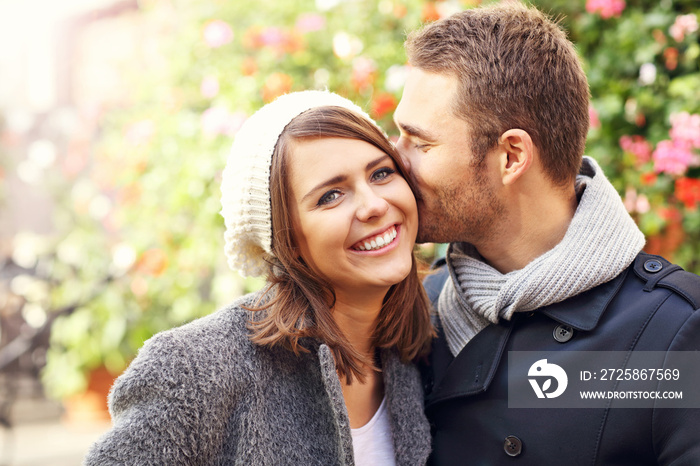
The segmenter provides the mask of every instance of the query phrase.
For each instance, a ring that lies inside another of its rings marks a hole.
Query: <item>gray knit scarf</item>
[[[451,353],[456,356],[477,333],[491,323],[496,323],[501,319],[509,320],[515,312],[528,312],[569,298],[611,280],[630,265],[645,243],[643,235],[627,212],[618,194],[595,161],[585,156],[581,170],[576,180],[576,190],[580,198],[579,205],[563,239],[557,246],[535,259],[522,269],[502,274],[483,261],[473,245],[466,243],[451,244],[447,254],[447,262],[452,280],[446,281],[438,301],[437,309]]]

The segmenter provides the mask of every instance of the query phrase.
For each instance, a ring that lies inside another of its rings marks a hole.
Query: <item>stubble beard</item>
[[[471,185],[459,184],[455,187],[443,189],[433,195],[434,201],[427,200],[422,194],[418,202],[419,225],[417,239],[417,243],[443,243],[464,242],[473,244],[478,250],[479,245],[489,241],[494,235],[498,221],[502,218],[506,207],[496,195],[493,189],[487,182],[484,172],[476,168]]]

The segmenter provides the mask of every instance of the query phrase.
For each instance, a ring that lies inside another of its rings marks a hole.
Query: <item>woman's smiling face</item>
[[[306,263],[331,283],[336,293],[351,293],[371,287],[387,289],[405,278],[412,268],[412,253],[418,226],[416,202],[408,183],[399,173],[391,157],[373,145],[357,139],[335,138],[295,140],[289,154],[289,182],[294,234],[302,257]]]

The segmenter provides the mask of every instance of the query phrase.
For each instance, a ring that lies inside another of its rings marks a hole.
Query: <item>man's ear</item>
[[[529,134],[525,131],[521,129],[509,129],[501,135],[498,141],[501,158],[500,163],[501,177],[504,185],[508,185],[512,184],[528,171],[534,160],[534,155],[535,147]]]

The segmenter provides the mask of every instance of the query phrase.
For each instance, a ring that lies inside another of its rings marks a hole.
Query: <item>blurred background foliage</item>
[[[88,371],[103,367],[117,375],[150,335],[209,313],[239,295],[260,286],[260,281],[245,280],[227,269],[223,253],[223,222],[219,214],[219,181],[233,136],[249,114],[284,92],[323,87],[347,96],[369,111],[392,136],[397,134],[391,116],[401,94],[407,66],[402,46],[406,32],[451,13],[480,4],[477,0],[315,0],[241,2],[220,0],[142,0],[138,12],[144,28],[138,40],[139,54],[119,71],[128,81],[128,92],[93,118],[82,138],[70,141],[57,169],[45,174],[57,200],[56,233],[47,238],[25,232],[14,239],[14,259],[39,272],[13,282],[13,290],[27,299],[24,312],[53,329],[43,381],[54,396],[63,397],[85,389]],[[697,1],[545,0],[532,3],[560,20],[583,58],[591,89],[591,123],[587,153],[599,161],[648,239],[647,252],[661,253],[695,273],[700,272],[700,80]],[[422,253],[429,257],[435,251],[427,246]]]

